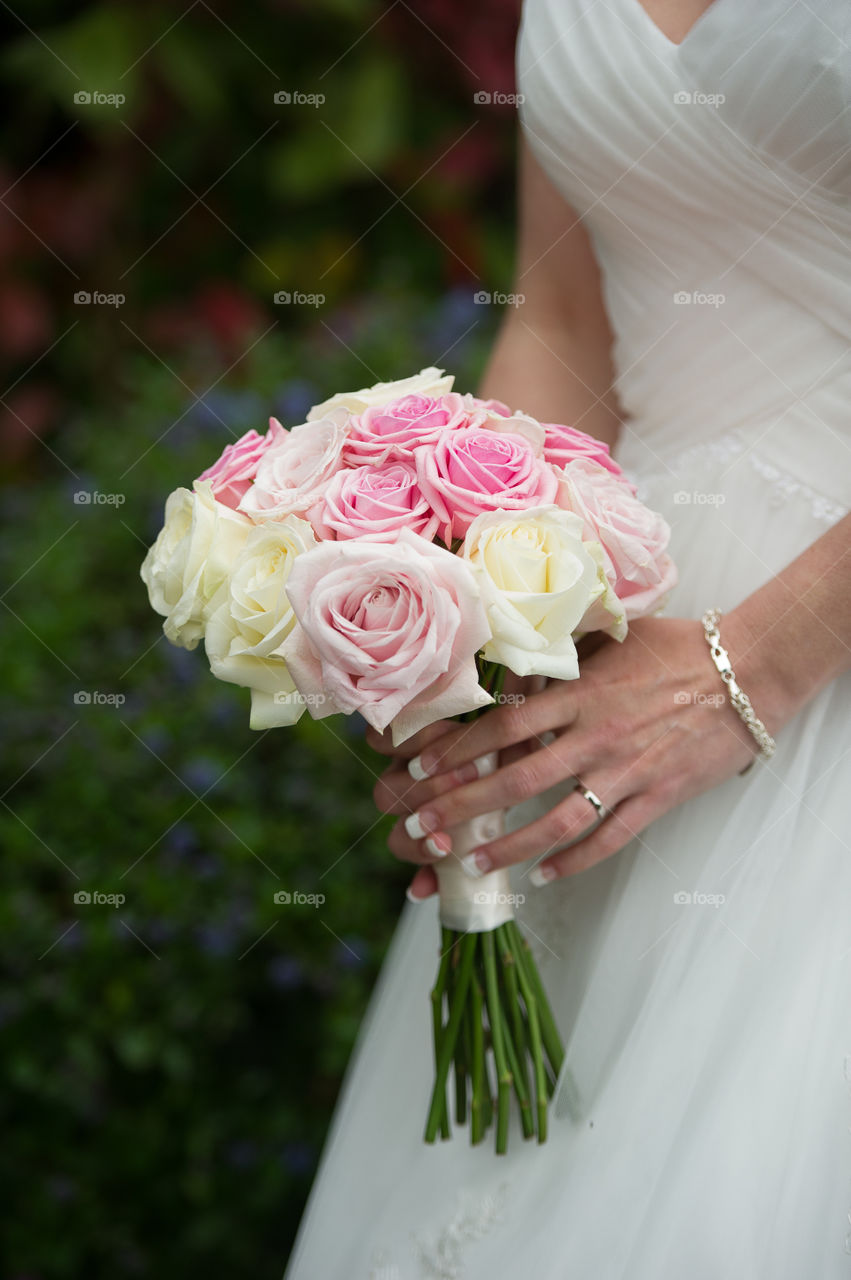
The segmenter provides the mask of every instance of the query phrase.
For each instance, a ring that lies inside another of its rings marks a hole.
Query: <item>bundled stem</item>
[[[443,951],[432,998],[436,1075],[425,1133],[426,1142],[448,1136],[450,1123],[447,1099],[449,1066],[454,1066],[456,1124],[465,1124],[469,1116],[471,1143],[481,1143],[495,1116],[495,1144],[497,1155],[507,1150],[512,1093],[517,1099],[523,1136],[545,1142],[547,1134],[547,1107],[563,1058],[562,1045],[534,958],[513,919],[488,932],[466,934],[444,928],[442,934]],[[491,1094],[489,1057],[495,1069],[496,1086],[495,1106]]]

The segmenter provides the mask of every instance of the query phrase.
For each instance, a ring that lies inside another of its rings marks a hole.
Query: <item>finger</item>
[[[393,854],[402,861],[426,865],[433,864],[448,855],[451,850],[451,841],[445,833],[438,833],[425,839],[412,839],[406,830],[403,822],[399,821],[395,824],[388,838],[388,846]]]
[[[568,688],[566,682],[555,682],[552,686],[519,702],[488,711],[469,724],[457,726],[414,756],[409,766],[412,775],[419,778],[447,771],[483,755],[530,740],[534,741],[547,732],[563,728],[572,723],[576,715],[576,694]]]
[[[366,737],[368,745],[381,754],[407,759],[417,755],[433,742],[455,727],[453,721],[439,720],[421,730],[397,746],[393,744],[390,728],[380,733],[371,726],[367,728]]]
[[[414,781],[406,767],[394,766],[384,772],[374,787],[373,795],[375,804],[381,812],[402,815],[410,813],[458,786],[472,782],[479,778],[479,770],[473,761],[454,770],[420,782]]]
[[[417,903],[422,902],[437,892],[438,886],[436,872],[430,867],[422,867],[417,871],[407,889],[406,894],[408,900]]]
[[[596,809],[576,788],[564,799],[539,818],[496,840],[485,843],[472,850],[462,861],[462,866],[471,876],[476,877],[495,869],[533,858],[543,859],[570,843],[587,838],[600,823]],[[594,785],[584,782],[601,800],[608,810],[625,800],[629,792],[622,776],[614,773],[589,773]],[[533,867],[529,873],[532,884],[545,883],[544,878],[535,875]]]
[[[429,801],[414,812],[406,821],[407,832],[414,838],[450,830],[459,824],[479,815],[493,812],[526,801],[581,771],[592,762],[580,756],[577,747],[568,735],[562,736],[511,765],[497,770],[476,782],[451,788],[442,796]]]
[[[534,870],[540,873],[535,882],[549,883],[584,870],[618,852],[639,835],[642,830],[664,812],[664,806],[645,794],[628,798],[587,837],[576,842],[572,848],[559,851],[538,862],[529,877],[531,881]]]

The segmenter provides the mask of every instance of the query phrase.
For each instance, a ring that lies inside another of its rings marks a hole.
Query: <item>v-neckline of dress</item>
[[[721,0],[713,0],[692,24],[681,41],[677,42],[670,39],[648,12],[641,0],[624,0],[625,5],[639,12],[639,17],[655,34],[656,38],[665,44],[670,50],[679,51],[692,41],[704,26],[711,12],[724,2]]]

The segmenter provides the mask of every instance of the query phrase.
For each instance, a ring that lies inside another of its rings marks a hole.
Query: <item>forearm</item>
[[[501,399],[513,409],[529,413],[540,420],[561,423],[577,428],[613,446],[617,441],[620,419],[616,398],[611,386],[613,375],[610,356],[610,335],[592,321],[577,332],[566,329],[563,325],[525,318],[522,306],[508,317],[500,330],[479,388],[481,397]]]
[[[851,514],[837,523],[775,577],[751,595],[721,621],[721,636],[730,653],[737,679],[770,731],[776,731],[814,696],[851,665]]]

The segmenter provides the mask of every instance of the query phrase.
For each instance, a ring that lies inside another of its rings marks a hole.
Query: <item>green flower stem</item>
[[[514,930],[508,929],[508,935],[511,940],[511,947],[517,966],[517,975],[526,1008],[530,1040],[530,1049],[533,1062],[536,1100],[538,1143],[546,1142],[547,1130],[547,1106],[548,1100],[543,1055],[543,1046],[539,1021],[537,999],[530,982],[525,968],[519,959],[521,941],[515,926]]]
[[[471,1112],[471,1141],[474,1146],[482,1141],[485,1128],[485,1106],[487,1095],[487,1082],[484,1057],[484,1035],[482,1018],[483,1006],[481,987],[474,977],[470,1005],[470,1013],[472,1044],[472,1089]]]
[[[443,1032],[443,1002],[450,976],[452,937],[452,931],[443,927],[441,931],[441,941],[442,953],[436,980],[431,992],[435,1070],[439,1069],[440,1049]],[[444,1090],[441,1108],[440,1120],[441,1136],[447,1139],[450,1135],[449,1117],[447,1109]]]
[[[533,1136],[535,1127],[530,1105],[531,1092],[527,1066],[527,1037],[523,1022],[515,961],[505,935],[505,924],[495,930],[501,954],[501,975],[503,979],[503,994],[512,1034],[506,1036],[506,1045],[509,1053],[516,1091],[518,1096],[524,1139]]]
[[[464,1125],[466,1121],[467,1079],[467,1071],[469,1059],[469,1050],[466,1043],[467,1039],[466,1032],[467,1020],[465,1015],[462,1021],[455,1047],[454,1060],[455,1102],[455,1120],[458,1125]]]
[[[553,1071],[557,1078],[561,1068],[564,1056],[564,1051],[559,1033],[535,962],[528,944],[519,931],[515,921],[510,922],[519,944],[519,951],[514,951],[519,957],[537,1001],[542,1039]]]
[[[449,1067],[454,1055],[454,1051],[475,960],[476,935],[472,934],[463,937],[459,943],[460,959],[453,989],[448,1021],[440,1036],[439,1051],[436,1064],[436,1077],[426,1126],[425,1137],[426,1142],[433,1142],[446,1114],[446,1085]]]
[[[481,935],[487,998],[487,1006],[497,1078],[497,1109],[496,1154],[504,1154],[507,1149],[509,1111],[513,1082],[513,1076],[509,1066],[503,1035],[502,1011],[499,996],[494,939],[493,932],[486,932]]]

